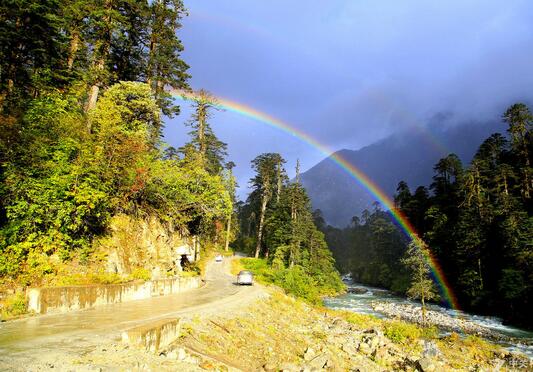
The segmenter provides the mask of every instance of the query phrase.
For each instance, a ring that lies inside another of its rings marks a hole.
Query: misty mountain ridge
[[[420,185],[428,186],[432,182],[433,166],[443,157],[450,153],[457,154],[465,166],[469,163],[480,145],[487,137],[496,132],[505,133],[506,127],[501,121],[496,120],[483,123],[464,123],[453,126],[439,126],[435,120],[430,123],[431,132],[427,129],[400,132],[358,150],[343,149],[335,153],[364,173],[392,199],[399,181],[405,180],[413,192]],[[376,198],[329,157],[317,164],[301,175],[301,180],[311,199],[314,209],[320,209],[329,224],[340,227],[347,226],[353,216],[359,216],[364,209],[370,209]]]

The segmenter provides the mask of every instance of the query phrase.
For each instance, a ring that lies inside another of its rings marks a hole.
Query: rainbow
[[[388,210],[393,218],[410,239],[417,239],[418,235],[406,216],[395,208],[393,201],[365,174],[336,153],[309,135],[277,118],[240,103],[218,96],[217,95],[215,105],[224,109],[255,120],[281,130],[307,143],[328,157],[349,175],[365,189]],[[456,298],[437,260],[427,250],[423,250],[432,272],[432,276],[439,287],[442,296],[446,301],[450,307],[459,310],[459,306]],[[198,99],[197,93],[188,91],[181,91],[175,90],[170,92],[174,97],[183,100],[191,100]]]

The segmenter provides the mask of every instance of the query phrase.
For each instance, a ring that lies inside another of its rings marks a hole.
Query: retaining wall
[[[163,319],[156,322],[140,326],[127,330],[122,333],[122,342],[126,343],[131,346],[152,352],[156,352],[174,342],[180,335],[180,319]]]
[[[62,313],[90,308],[97,306],[130,301],[144,299],[152,297],[174,294],[197,288],[201,285],[201,281],[200,277],[177,277],[150,281],[108,285],[92,285],[34,288],[27,289],[26,295],[28,302],[28,310],[39,314],[52,313]]]

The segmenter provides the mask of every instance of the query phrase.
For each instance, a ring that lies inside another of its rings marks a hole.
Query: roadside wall
[[[141,282],[137,282],[109,285],[95,285],[31,288],[27,290],[26,295],[28,302],[28,311],[32,311],[39,314],[54,313],[61,313],[90,308],[97,306],[131,301],[179,293],[192,289],[200,287],[201,283],[200,277],[177,277],[172,278]]]

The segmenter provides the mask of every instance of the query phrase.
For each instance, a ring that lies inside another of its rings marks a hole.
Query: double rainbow
[[[414,239],[418,237],[417,233],[405,215],[395,208],[394,204],[390,198],[365,174],[347,161],[337,153],[333,152],[326,146],[304,132],[270,115],[235,101],[216,96],[216,105],[226,110],[255,120],[285,132],[305,142],[313,147],[329,158],[348,174],[365,189],[388,210],[393,218],[410,239]],[[426,258],[432,272],[433,277],[440,289],[441,295],[445,299],[449,306],[455,309],[459,309],[457,300],[437,260],[428,252],[426,252]],[[175,98],[183,100],[193,100],[199,98],[196,93],[188,91],[181,91],[175,90],[170,92]]]

